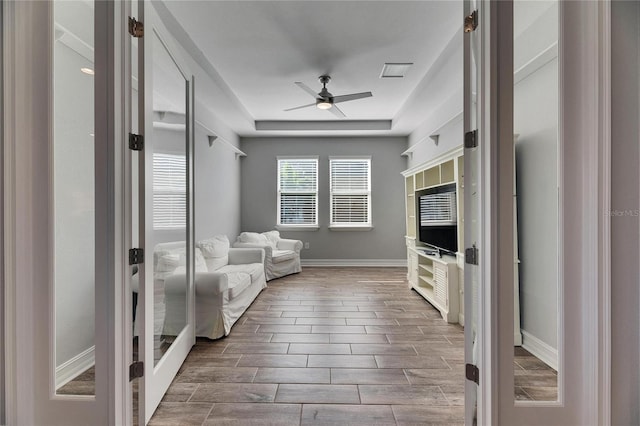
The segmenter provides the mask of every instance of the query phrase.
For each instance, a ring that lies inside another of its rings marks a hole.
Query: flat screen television
[[[458,249],[457,216],[456,189],[456,184],[452,183],[433,187],[416,191],[415,196],[416,204],[418,236],[419,241],[424,244],[448,253],[455,254]]]

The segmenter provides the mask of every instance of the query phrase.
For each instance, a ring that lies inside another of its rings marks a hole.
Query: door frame
[[[561,159],[567,167],[561,175],[561,180],[572,188],[579,188],[561,212],[566,224],[562,236],[566,242],[563,272],[566,294],[575,294],[571,312],[566,311],[567,323],[580,332],[575,335],[566,334],[565,339],[579,349],[583,392],[576,397],[562,399],[563,407],[519,407],[513,411],[553,413],[557,409],[573,413],[569,419],[581,421],[597,419],[598,424],[610,423],[610,328],[610,219],[601,213],[610,206],[610,23],[610,0],[599,2],[560,2],[560,50],[567,58],[560,61],[561,117],[559,132],[565,146]],[[6,355],[6,423],[34,423],[34,400],[27,397],[35,392],[33,347],[36,329],[30,321],[42,272],[32,268],[33,264],[24,254],[41,254],[43,249],[36,244],[36,233],[43,225],[38,209],[43,202],[41,190],[33,185],[41,158],[36,141],[48,138],[46,126],[29,126],[48,119],[36,94],[48,77],[45,70],[33,65],[49,58],[46,46],[34,42],[49,26],[34,2],[3,2],[4,110],[4,256]],[[103,82],[113,104],[109,104],[111,138],[124,134],[122,123],[123,116],[115,111],[123,94],[122,80],[116,71],[120,66],[121,38],[125,21],[118,2],[105,2],[106,6],[104,24],[109,34],[112,52],[102,59],[112,64]],[[114,414],[129,411],[130,387],[122,380],[116,381],[115,376],[125,378],[127,344],[118,333],[127,326],[111,323],[106,332],[110,337],[110,350],[105,354],[113,371],[122,373],[109,377],[109,395],[95,396],[109,398],[108,423],[127,424]],[[504,409],[509,416],[513,408],[500,405],[491,395],[502,378],[499,374],[498,342],[491,338],[481,366],[482,380],[479,424],[499,423]],[[115,306],[115,301],[123,299],[122,288],[114,288],[104,298],[117,323],[131,310]],[[109,272],[128,282],[124,260],[115,254]],[[116,161],[114,169],[106,172],[113,192],[121,191],[122,184]],[[122,236],[122,205],[110,207],[114,226]],[[486,313],[492,332],[498,331],[498,305]],[[13,85],[19,76],[28,77],[28,84]],[[114,157],[123,158],[119,145],[114,143]],[[488,52],[484,52],[490,67],[496,67]],[[478,28],[491,36],[492,27]],[[512,245],[505,231],[503,243]],[[499,300],[511,300],[501,291]],[[113,241],[114,254],[121,242]],[[501,276],[509,276],[504,269],[500,269]],[[493,226],[497,225],[496,219],[488,219]],[[544,415],[537,420],[553,420]],[[499,286],[506,292],[510,286]],[[504,321],[505,327],[513,321]]]
[[[127,33],[123,2],[95,2],[95,46],[95,64],[98,71],[95,76],[95,96],[104,102],[96,102],[95,135],[96,156],[109,160],[96,165],[96,211],[101,215],[96,222],[104,226],[96,232],[96,290],[96,391],[95,396],[57,396],[52,381],[51,341],[52,325],[50,264],[53,253],[51,237],[50,194],[47,183],[50,167],[52,82],[51,78],[53,30],[52,5],[48,2],[10,2],[3,2],[3,42],[4,130],[3,134],[4,248],[5,318],[6,424],[129,424],[131,393],[126,371],[131,358],[130,340],[125,339],[130,318],[130,294],[127,302],[129,280],[124,244],[123,167],[124,145],[122,71],[122,43]],[[44,344],[49,350],[40,352],[33,349]]]

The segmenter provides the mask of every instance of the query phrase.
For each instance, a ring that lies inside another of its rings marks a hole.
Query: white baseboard
[[[522,346],[522,341],[523,343],[522,337],[522,333],[514,330],[514,346]]]
[[[91,367],[95,364],[95,346],[93,346],[57,367],[56,368],[56,389],[60,388]]]
[[[524,330],[521,330],[522,334],[522,347],[542,361],[550,367],[557,371],[558,369],[558,350],[540,340]]]
[[[311,267],[407,267],[407,259],[301,259],[301,265]]]

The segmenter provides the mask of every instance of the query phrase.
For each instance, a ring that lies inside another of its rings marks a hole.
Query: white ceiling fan
[[[326,85],[330,82],[331,78],[329,75],[321,75],[319,80],[323,87],[319,93],[314,92],[312,89],[302,82],[295,82],[296,85],[316,99],[316,102],[283,110],[286,111],[290,111],[309,107],[314,105],[318,108],[324,110],[328,110],[341,119],[347,116],[335,104],[342,102],[350,101],[369,97],[373,96],[371,92],[365,92],[336,96],[334,96],[327,90]]]

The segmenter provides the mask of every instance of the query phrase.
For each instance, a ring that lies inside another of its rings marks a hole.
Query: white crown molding
[[[541,52],[514,72],[514,84],[517,84],[524,79],[554,59],[558,58],[558,43],[557,41]]]
[[[255,120],[255,130],[262,131],[353,131],[392,130],[392,120],[333,120],[311,121],[306,121],[268,120]]]
[[[55,23],[55,29],[56,33],[61,32],[61,34],[55,39],[65,45],[93,64],[94,62],[94,48],[83,40],[77,35],[58,23]]]

